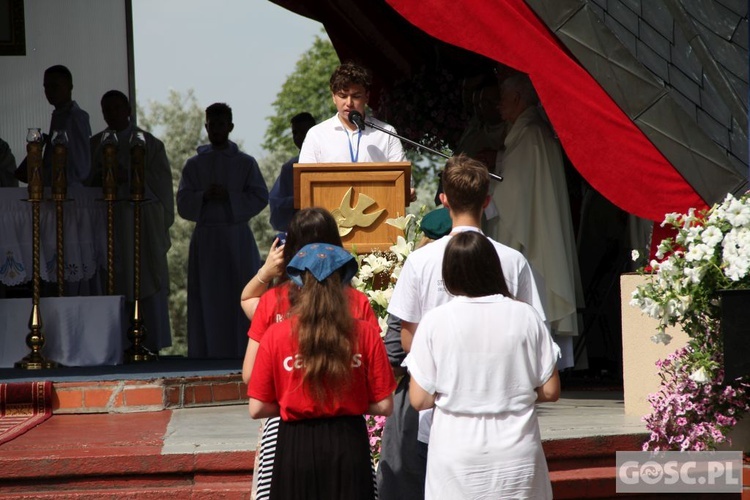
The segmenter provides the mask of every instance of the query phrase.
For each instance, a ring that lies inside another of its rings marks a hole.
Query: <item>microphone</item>
[[[360,130],[364,130],[365,124],[376,130],[380,131],[397,138],[421,149],[442,157],[446,159],[450,159],[450,156],[446,154],[430,148],[412,140],[397,134],[385,128],[379,126],[370,121],[364,122],[360,113],[355,110],[350,112],[348,117],[350,122],[354,123]],[[497,174],[490,172],[489,173],[490,178],[497,181],[502,181],[503,177]]]
[[[355,110],[349,111],[348,119],[351,123],[355,124],[360,131],[364,131],[365,127],[365,123],[362,114]]]

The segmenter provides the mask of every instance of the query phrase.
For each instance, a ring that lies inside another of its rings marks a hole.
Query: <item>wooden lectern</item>
[[[388,163],[343,163],[293,164],[294,186],[294,205],[296,209],[318,206],[329,210],[337,221],[345,248],[361,254],[377,250],[386,251],[396,242],[397,236],[402,235],[400,230],[385,223],[386,219],[405,215],[405,210],[410,198],[410,182],[411,164],[407,162]]]

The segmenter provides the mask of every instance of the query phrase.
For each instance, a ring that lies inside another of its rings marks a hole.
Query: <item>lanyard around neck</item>
[[[362,131],[360,130],[357,131],[357,143],[356,156],[352,146],[352,141],[347,130],[344,130],[347,135],[347,140],[349,148],[351,161],[355,163],[358,161]]]

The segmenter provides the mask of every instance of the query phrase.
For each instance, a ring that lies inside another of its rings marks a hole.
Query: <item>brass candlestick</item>
[[[67,147],[68,139],[65,130],[58,130],[53,133],[51,144],[53,148],[52,157],[52,197],[55,203],[56,213],[56,264],[58,296],[60,297],[64,296],[64,274],[65,269],[64,262],[64,216],[63,203],[66,199],[67,195],[67,175],[66,171],[67,161]]]
[[[142,132],[135,132],[131,140],[131,179],[130,192],[134,210],[134,310],[130,328],[128,332],[128,337],[132,345],[126,352],[126,362],[134,362],[147,361],[157,358],[154,354],[148,351],[143,344],[146,337],[146,330],[140,310],[140,279],[141,219],[141,204],[145,198],[145,138]]]
[[[116,169],[118,164],[117,155],[118,139],[115,131],[109,129],[104,132],[102,139],[103,153],[103,170],[102,179],[103,195],[104,199],[107,203],[107,268],[108,272],[107,279],[107,295],[114,295],[114,204],[117,198],[117,194]]]
[[[28,186],[29,201],[41,201],[43,197],[42,159],[43,137],[39,128],[29,128],[27,136],[27,156]]]
[[[28,326],[30,330],[26,337],[26,344],[32,351],[23,358],[14,364],[15,368],[28,369],[44,369],[57,367],[57,363],[46,359],[41,353],[45,343],[42,327],[42,320],[39,306],[40,298],[40,204],[43,198],[43,183],[41,174],[42,162],[42,136],[39,128],[29,129],[27,136],[27,166],[29,173],[28,191],[29,195],[28,201],[32,203],[32,282],[33,286],[32,307]]]
[[[131,199],[134,201],[144,201],[145,195],[145,138],[142,132],[135,132],[131,140],[131,170],[130,187]]]

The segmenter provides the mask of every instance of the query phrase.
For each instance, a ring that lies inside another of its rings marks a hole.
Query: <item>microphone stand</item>
[[[434,154],[442,157],[448,160],[451,156],[445,154],[436,150],[430,148],[414,141],[399,135],[375,124],[370,121],[364,121],[364,124],[372,128],[380,131],[397,138],[410,144]],[[489,172],[489,177],[499,182],[503,180],[502,176]],[[358,127],[360,125],[355,123]]]

